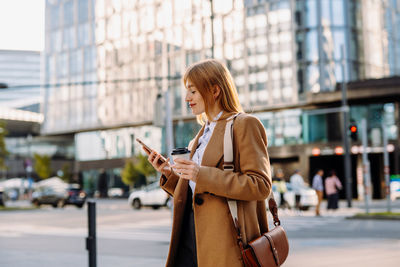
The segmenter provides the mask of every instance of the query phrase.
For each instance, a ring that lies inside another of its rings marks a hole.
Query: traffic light
[[[358,130],[357,125],[355,123],[351,123],[349,127],[350,132],[350,136],[352,140],[353,141],[357,141],[358,137],[358,132],[357,132]]]

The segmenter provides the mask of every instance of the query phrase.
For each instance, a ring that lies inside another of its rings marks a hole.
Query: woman
[[[338,200],[339,198],[338,189],[340,190],[342,189],[342,185],[334,170],[332,170],[329,177],[326,178],[325,183],[325,189],[328,201],[328,204],[327,209],[330,210],[330,209],[334,210],[338,209]]]
[[[192,112],[203,126],[197,135],[188,145],[191,152],[190,160],[176,159],[172,167],[167,161],[161,165],[157,162],[161,155],[154,150],[147,159],[161,173],[160,186],[167,192],[174,197],[174,209],[172,233],[169,253],[166,266],[195,266],[206,267],[213,266],[228,267],[243,266],[242,257],[236,239],[236,232],[226,199],[237,200],[239,224],[241,228],[242,239],[246,244],[268,230],[265,201],[271,190],[271,184],[269,158],[267,152],[267,139],[265,130],[259,120],[253,116],[245,114],[238,115],[233,124],[233,138],[234,172],[223,171],[223,147],[225,126],[227,118],[242,111],[237,92],[230,74],[226,67],[216,60],[208,59],[194,64],[187,69],[183,78],[184,84],[187,90],[185,100],[190,105]]]

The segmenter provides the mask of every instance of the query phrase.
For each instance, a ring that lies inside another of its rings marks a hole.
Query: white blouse
[[[206,123],[205,128],[203,134],[199,139],[197,148],[192,158],[193,161],[200,166],[201,166],[201,164],[204,152],[212,135],[213,132],[216,125],[216,120],[218,120],[221,116],[223,112],[222,110],[214,119],[214,121]],[[189,182],[189,186],[191,187],[192,193],[193,194],[195,190],[196,183],[191,180]]]

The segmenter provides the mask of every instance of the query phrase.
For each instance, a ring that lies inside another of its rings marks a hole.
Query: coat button
[[[194,200],[197,205],[202,205],[204,201],[201,197],[197,196],[196,195]]]

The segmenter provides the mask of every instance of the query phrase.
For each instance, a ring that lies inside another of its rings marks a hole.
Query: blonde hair
[[[232,77],[229,71],[224,64],[214,59],[207,59],[193,64],[187,68],[183,77],[184,86],[186,86],[188,80],[194,85],[201,95],[205,104],[205,115],[209,117],[208,109],[213,100],[213,87],[218,86],[220,89],[220,93],[216,101],[218,101],[223,110],[229,113],[235,112],[233,113],[244,112],[239,101],[237,90]],[[203,112],[203,114],[197,116],[197,121],[201,124],[205,123],[206,119]]]

